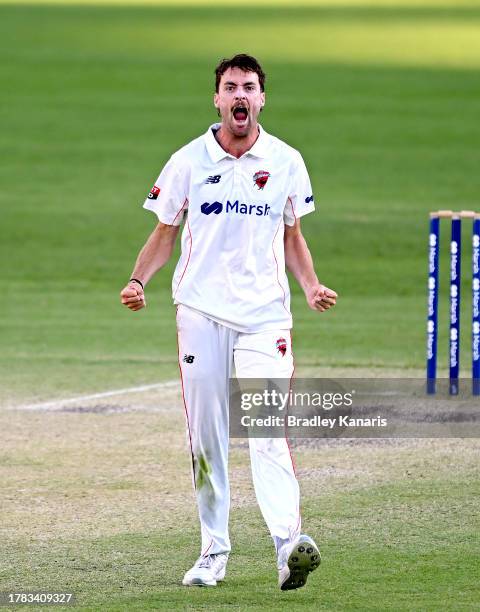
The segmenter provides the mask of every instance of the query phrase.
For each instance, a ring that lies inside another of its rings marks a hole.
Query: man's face
[[[214,96],[214,106],[219,109],[222,120],[222,127],[231,132],[234,136],[241,137],[246,136],[256,128],[258,115],[265,102],[265,93],[261,91],[257,73],[253,72],[246,72],[237,67],[227,69],[221,78],[218,92]]]

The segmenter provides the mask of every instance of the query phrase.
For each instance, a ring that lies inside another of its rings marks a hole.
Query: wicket
[[[457,395],[459,391],[460,328],[461,266],[461,239],[462,219],[472,219],[473,223],[472,246],[472,395],[480,395],[480,213],[469,211],[454,212],[441,210],[430,214],[428,297],[427,340],[427,394],[434,394],[436,390],[437,349],[438,327],[440,219],[445,218],[451,220],[449,313],[450,320],[449,333],[449,391],[451,395]]]

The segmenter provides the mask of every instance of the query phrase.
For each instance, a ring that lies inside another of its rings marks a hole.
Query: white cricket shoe
[[[192,568],[187,571],[183,579],[182,584],[186,586],[216,586],[217,582],[223,581],[225,577],[228,553],[219,553],[199,557]]]
[[[287,543],[280,549],[278,557],[279,577],[279,586],[281,590],[287,590],[296,589],[305,585],[309,573],[313,571],[320,565],[321,559],[318,548],[312,538],[306,535],[301,535],[292,543]]]

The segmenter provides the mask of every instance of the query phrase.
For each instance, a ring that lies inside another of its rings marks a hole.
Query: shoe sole
[[[310,542],[299,541],[291,552],[288,559],[287,564],[290,571],[290,575],[281,586],[281,590],[291,590],[303,587],[306,583],[308,574],[317,569],[321,562],[321,557],[318,548]]]
[[[200,580],[202,579],[197,578],[193,578],[193,579],[187,582],[183,582],[181,583],[185,586],[192,586],[203,587],[216,586],[217,582],[218,581],[207,582]]]

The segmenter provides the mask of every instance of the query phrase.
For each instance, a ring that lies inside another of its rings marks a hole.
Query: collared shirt
[[[162,171],[144,204],[144,208],[154,211],[163,224],[179,225],[185,220],[181,241],[181,255],[174,274],[172,286],[174,302],[184,304],[225,325],[242,332],[252,333],[274,329],[290,329],[292,325],[289,285],[285,270],[284,237],[284,223],[292,227],[296,219],[314,210],[311,183],[303,160],[299,152],[259,127],[259,136],[253,146],[238,159],[226,152],[218,143],[214,133],[221,125],[215,123],[206,133],[174,153]]]

